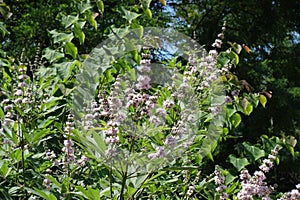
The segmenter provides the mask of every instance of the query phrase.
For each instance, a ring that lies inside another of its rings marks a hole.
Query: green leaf
[[[89,3],[90,2],[86,3],[82,1],[80,1],[80,4],[79,2],[77,7],[80,13],[81,14],[88,10],[93,8],[91,4]]]
[[[58,32],[55,30],[53,30],[49,32],[52,36],[53,40],[54,43],[67,42],[72,42],[70,41],[74,38],[73,33],[65,34],[67,33]]]
[[[66,27],[64,28],[67,28],[73,24],[78,21],[79,17],[78,19],[78,15],[76,16],[70,15],[66,16],[62,14],[61,13],[62,18],[61,20],[62,24]]]
[[[3,22],[0,22],[0,29],[2,33],[3,38],[5,35],[6,34],[10,34],[10,33],[5,27]]]
[[[51,63],[59,59],[64,57],[64,54],[60,52],[57,50],[53,50],[48,47],[49,48],[46,48],[44,53],[42,57],[45,58]]]
[[[65,53],[70,55],[74,58],[72,59],[76,59],[78,52],[77,48],[72,42],[68,42],[64,47],[65,47]]]
[[[134,12],[132,12],[128,10],[127,10],[123,7],[121,7],[121,9],[124,14],[122,17],[125,18],[131,25],[132,20],[136,19],[137,18],[142,15],[140,14],[138,14]]]
[[[40,197],[41,197],[46,200],[57,200],[57,198],[52,194],[48,191],[44,190],[40,190],[36,188],[33,189],[29,188],[25,188],[25,189],[33,194],[38,195]]]
[[[135,30],[132,31],[136,32],[134,33],[140,37],[138,38],[142,38],[144,33],[143,25],[142,27],[141,25],[134,23],[132,23],[130,27]]]
[[[13,169],[11,167],[10,169],[8,162],[5,160],[1,160],[0,163],[0,172],[5,179],[8,175],[9,175],[11,170]]]
[[[256,160],[260,158],[265,156],[265,151],[255,146],[249,145],[249,144],[245,142],[241,145],[243,145],[247,154],[250,155],[250,156],[252,160]]]
[[[91,11],[90,11],[86,13],[86,17],[88,22],[89,22],[91,26],[95,28],[96,31],[98,26],[97,23],[97,22],[94,17]]]
[[[145,13],[151,20],[152,18],[152,12],[148,7],[145,11]]]
[[[75,23],[73,29],[73,30],[75,37],[79,39],[81,45],[84,43],[85,39],[85,35],[83,31],[82,30],[81,26],[77,23]]]
[[[240,124],[242,120],[240,114],[239,113],[235,113],[230,117],[230,121],[235,128]]]
[[[250,164],[246,158],[237,158],[233,155],[231,155],[233,154],[229,155],[228,159],[231,164],[233,164],[234,167],[239,171],[241,170],[246,166]]]
[[[242,46],[240,44],[228,42],[228,44],[230,44],[233,50],[238,54],[241,52],[242,48]]]
[[[100,200],[100,191],[97,189],[92,189],[91,187],[87,186],[87,190],[86,190],[82,187],[81,186],[77,186],[76,189],[77,189],[83,193],[85,197],[91,200]]]
[[[232,56],[233,55],[235,63],[234,61],[235,66],[236,64],[237,66],[239,62],[239,58],[238,54],[232,51],[231,52]]]
[[[262,94],[259,95],[259,100],[263,107],[265,108],[265,106],[267,102],[267,98]]]
[[[151,0],[142,0],[142,6],[145,10],[146,9],[150,7]]]
[[[249,102],[248,101],[247,106],[244,111],[245,111],[246,116],[247,115],[250,115],[252,113],[253,109],[253,105]]]
[[[3,119],[5,118],[5,115],[1,107],[0,110],[0,118]]]
[[[104,4],[102,0],[98,0],[96,3],[99,11],[100,13],[104,13]]]
[[[54,66],[57,70],[57,74],[60,79],[65,80],[71,75],[73,69],[76,65],[79,66],[80,66],[80,62],[76,60],[72,62],[65,62],[57,64],[54,64]]]

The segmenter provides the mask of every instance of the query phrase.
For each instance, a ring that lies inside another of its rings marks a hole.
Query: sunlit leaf
[[[263,107],[265,107],[266,103],[267,103],[267,99],[264,95],[260,94],[259,96],[259,100]]]
[[[99,0],[96,2],[99,12],[104,13],[104,4],[102,0]]]
[[[86,13],[86,16],[87,20],[91,26],[95,28],[96,31],[98,27],[98,26],[97,22],[94,17],[92,12],[90,11]]]
[[[78,19],[78,16],[76,16],[70,15],[66,16],[62,14],[61,13],[62,17],[62,23],[65,27],[66,28],[67,28],[73,24],[78,21],[79,17]]]
[[[81,45],[82,44],[83,44],[85,40],[85,35],[81,28],[81,26],[77,23],[75,23],[74,26],[73,30],[75,37],[79,39]]]
[[[235,128],[240,124],[242,119],[241,118],[240,114],[239,113],[235,113],[230,117],[230,121]]]
[[[67,42],[72,42],[70,41],[74,38],[73,33],[71,33],[67,34],[67,33],[58,32],[55,30],[53,30],[49,32],[52,36],[53,37],[53,41],[54,43]]]
[[[73,58],[74,60],[77,56],[78,51],[76,46],[71,42],[69,42],[64,46],[65,48],[65,53],[71,55]]]

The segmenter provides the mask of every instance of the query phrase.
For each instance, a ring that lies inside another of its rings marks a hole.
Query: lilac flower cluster
[[[297,184],[296,187],[297,188],[292,190],[292,191],[284,193],[280,199],[278,200],[299,200],[300,198],[300,184]]]
[[[216,165],[215,168],[214,175],[215,173],[214,180],[216,185],[218,185],[218,188],[217,186],[216,190],[220,195],[220,200],[224,200],[228,198],[229,196],[226,192],[226,188],[227,188],[225,184],[225,178],[222,176],[218,165]]]
[[[60,159],[53,159],[57,157],[56,156],[54,152],[48,150],[47,153],[48,160],[54,160],[54,163],[54,166],[57,166],[62,165],[64,170],[67,171],[69,170],[69,165],[74,164],[78,167],[84,167],[89,159],[84,155],[81,155],[80,159],[78,153],[76,155],[74,143],[70,136],[72,136],[72,132],[74,129],[75,124],[73,120],[74,120],[74,118],[70,113],[67,118],[67,120],[65,130],[65,135],[66,137],[63,142],[63,148],[61,149],[64,154],[62,158]]]
[[[139,70],[142,74],[139,76],[137,80],[138,82],[136,85],[137,89],[140,90],[144,89],[147,90],[151,88],[151,87],[150,83],[151,79],[147,74],[151,70],[149,66],[150,62],[151,63],[149,51],[149,48],[145,47],[143,47],[143,50],[147,53],[142,53],[142,60],[140,61],[140,65]]]
[[[244,200],[253,199],[253,196],[257,195],[257,196],[262,198],[262,199],[266,200],[270,199],[269,194],[275,190],[272,186],[268,186],[266,182],[265,181],[266,178],[265,173],[269,172],[272,167],[273,167],[273,163],[276,158],[276,156],[278,153],[279,148],[280,147],[276,146],[268,157],[268,159],[264,159],[262,164],[258,167],[262,170],[258,171],[254,171],[254,177],[249,174],[248,170],[245,169],[241,171],[240,178],[242,180],[241,185],[242,183],[242,188],[237,195],[238,199]]]
[[[29,84],[29,78],[26,74],[27,69],[25,66],[21,66],[18,70],[17,79],[16,84],[12,85],[14,86],[13,95],[14,96],[11,98],[15,100],[6,99],[5,99],[1,102],[2,106],[3,104],[4,112],[6,112],[5,118],[3,122],[3,125],[7,126],[12,125],[12,124],[14,120],[14,112],[13,110],[15,106],[20,107],[20,106],[24,106],[25,104],[29,104],[33,101],[31,101],[32,92],[31,94],[31,89],[28,84]]]

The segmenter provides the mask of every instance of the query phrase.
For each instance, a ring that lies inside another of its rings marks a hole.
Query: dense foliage
[[[20,0],[0,2],[1,23],[1,40],[0,63],[1,67],[0,114],[0,199],[209,199],[284,199],[299,198],[299,143],[299,60],[298,56],[299,36],[299,3],[295,1],[167,1],[163,0],[119,1],[85,0],[51,1],[33,1]],[[175,29],[187,34],[179,34]]]

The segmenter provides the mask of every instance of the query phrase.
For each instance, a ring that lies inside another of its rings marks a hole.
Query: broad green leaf
[[[233,155],[231,155],[233,154],[229,155],[228,159],[231,164],[233,164],[234,167],[239,171],[241,170],[246,166],[250,164],[246,158],[237,158]]]
[[[64,57],[64,54],[60,52],[57,50],[53,50],[48,47],[49,48],[46,48],[44,53],[42,57],[46,58],[46,59],[51,63],[59,59]]]
[[[250,115],[252,113],[253,109],[253,105],[249,102],[248,101],[247,106],[244,111],[245,111],[246,116],[247,115]]]
[[[228,41],[227,43],[231,45],[232,49],[238,54],[240,54],[241,50],[242,50],[242,46],[241,45],[234,42],[234,43]]]
[[[250,155],[251,159],[256,160],[260,158],[265,156],[265,151],[255,146],[249,145],[248,143],[244,142],[243,145],[247,154]]]
[[[136,34],[140,37],[138,38],[142,38],[144,33],[144,31],[143,26],[139,25],[140,24],[133,23],[132,25],[131,23],[131,28],[135,29],[133,30],[135,33]],[[133,48],[129,48],[129,49],[133,49],[134,47]]]
[[[78,3],[77,7],[79,11],[81,14],[88,10],[91,10],[93,7],[89,2],[85,3],[87,2],[80,1],[80,3]]]
[[[102,0],[98,0],[96,3],[99,11],[100,13],[104,13],[104,4]]]
[[[11,167],[10,169],[8,162],[5,160],[1,160],[0,163],[0,171],[3,177],[5,178],[9,175],[11,170],[13,169]]]
[[[11,155],[12,158],[18,161],[21,161],[22,159],[22,150],[19,148],[16,149],[16,151],[15,149]]]
[[[58,75],[60,79],[65,80],[70,76],[72,71],[75,66],[80,66],[80,62],[76,60],[72,62],[66,62],[54,64],[54,66],[57,70],[57,75]]]
[[[68,33],[70,34],[59,32],[55,31],[57,30],[53,30],[49,32],[52,36],[53,40],[54,43],[67,42],[72,42],[70,41],[74,38],[73,33]]]
[[[65,27],[66,28],[67,28],[73,24],[78,21],[79,17],[78,19],[78,16],[76,16],[70,15],[66,16],[62,14],[61,13],[62,17],[61,21],[62,23]]]
[[[139,17],[140,16],[142,15],[140,14],[138,14],[134,12],[132,12],[128,10],[127,10],[123,7],[121,7],[121,9],[124,15],[123,14],[123,18],[125,18],[131,25],[132,20],[133,20]]]
[[[36,188],[33,189],[29,188],[25,188],[25,189],[33,194],[38,195],[40,197],[41,197],[46,200],[57,200],[57,199],[53,194],[48,191],[44,190],[40,190]]]
[[[43,138],[51,133],[50,129],[41,129],[43,130],[37,129],[34,133],[34,135],[31,141],[31,144],[34,144],[38,142],[42,141]]]
[[[267,98],[262,94],[259,95],[259,100],[263,107],[265,108],[265,106],[267,102]]]
[[[77,23],[75,23],[73,29],[73,30],[75,37],[79,39],[81,45],[84,43],[85,39],[85,35],[81,28],[81,26]]]
[[[72,42],[68,42],[67,44],[66,42],[65,49],[65,53],[70,55],[74,58],[72,59],[76,59],[78,52],[77,48]]]
[[[82,188],[84,187],[79,186],[77,187],[76,188],[83,193],[86,198],[93,200],[100,200],[100,191],[97,189],[92,189],[91,187],[87,186],[87,189]]]
[[[221,64],[221,66],[225,66],[231,61],[228,57],[228,56],[226,52],[220,52],[220,53],[217,59],[219,61],[217,62]]]
[[[239,113],[235,113],[230,117],[230,121],[235,128],[240,124],[242,119],[241,118],[240,114]]]

